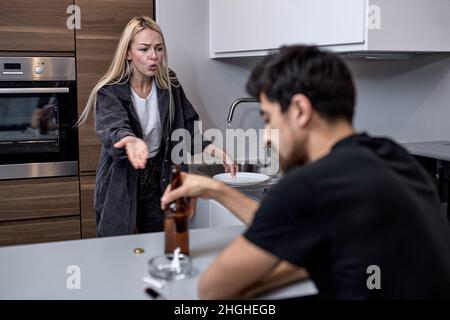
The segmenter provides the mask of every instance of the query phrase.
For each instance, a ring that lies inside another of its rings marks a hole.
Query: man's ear
[[[312,117],[313,110],[312,105],[308,97],[304,95],[299,93],[300,94],[296,94],[291,98],[290,115],[294,120],[300,127],[305,127],[310,121]]]

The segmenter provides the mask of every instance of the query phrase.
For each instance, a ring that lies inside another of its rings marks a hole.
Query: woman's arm
[[[203,152],[208,154],[217,159],[220,159],[224,167],[226,172],[230,172],[231,176],[235,177],[237,170],[238,172],[238,167],[234,160],[222,149],[218,147],[213,144],[209,144],[204,150]]]
[[[115,148],[114,145],[115,144],[127,136],[136,137],[130,125],[128,114],[118,98],[103,88],[98,91],[95,118],[95,128],[97,135],[108,153],[116,160],[127,160],[126,150],[122,148]]]
[[[238,167],[234,160],[222,149],[212,144],[212,142],[204,137],[199,127],[200,123],[200,119],[198,114],[190,102],[187,98],[181,85],[177,87],[173,87],[174,99],[179,103],[183,112],[184,122],[184,128],[189,131],[191,138],[191,154],[202,152],[210,155],[220,160],[226,171],[231,173],[234,177]],[[201,146],[195,146],[195,141],[201,141]],[[194,138],[198,135],[197,139]]]

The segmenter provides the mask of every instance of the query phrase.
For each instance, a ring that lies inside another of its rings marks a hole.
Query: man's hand
[[[148,148],[146,143],[141,139],[131,136],[127,136],[114,144],[114,147],[119,149],[125,147],[128,158],[130,162],[135,169],[144,169],[147,161],[148,155]]]
[[[181,178],[182,182],[181,186],[175,189],[176,190],[171,190],[171,186],[168,185],[161,199],[161,208],[164,209],[169,204],[177,199],[184,197],[191,197],[195,198],[197,197],[210,198],[215,187],[219,182],[207,177],[181,172]]]
[[[181,175],[182,182],[181,186],[172,191],[170,185],[166,189],[161,199],[161,208],[164,210],[168,204],[182,197],[188,197],[195,198],[199,197],[206,198],[211,198],[219,202],[234,214],[239,219],[248,226],[253,219],[255,213],[259,207],[259,203],[243,194],[239,191],[221,182],[211,178],[182,172]]]

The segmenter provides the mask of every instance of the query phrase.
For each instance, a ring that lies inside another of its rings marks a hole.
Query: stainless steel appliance
[[[75,61],[73,57],[0,57],[0,180],[8,179],[78,175],[78,133],[74,125],[77,119],[76,86],[75,75]]]
[[[415,158],[425,169],[430,174],[431,178],[435,181],[441,202],[446,207],[447,217],[450,223],[450,141],[426,141],[424,142],[415,142],[403,143],[402,146],[410,152]]]

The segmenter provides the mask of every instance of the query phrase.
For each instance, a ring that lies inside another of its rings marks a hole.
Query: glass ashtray
[[[178,268],[174,262],[174,256],[173,252],[168,254],[165,254],[151,258],[148,263],[149,267],[149,272],[153,277],[166,280],[178,280],[187,278],[191,277],[195,274],[191,258],[183,254],[182,253],[178,254],[179,259],[179,263]]]

